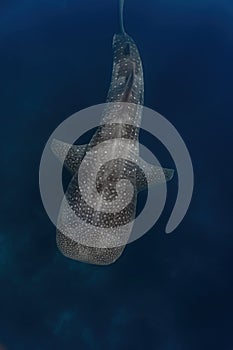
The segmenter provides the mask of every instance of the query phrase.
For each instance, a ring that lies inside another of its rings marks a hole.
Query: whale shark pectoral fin
[[[137,186],[138,192],[142,191],[146,189],[150,186],[163,183],[169,181],[173,178],[174,173],[174,169],[170,169],[164,168],[150,164],[141,159],[139,159],[138,166],[143,170],[144,174],[144,177],[142,173],[138,173],[137,180]]]
[[[72,174],[74,174],[81,162],[84,156],[86,151],[87,145],[71,145],[62,141],[56,140],[58,139],[53,139],[52,143],[51,144],[51,149],[52,151],[55,155],[65,166],[71,173]]]

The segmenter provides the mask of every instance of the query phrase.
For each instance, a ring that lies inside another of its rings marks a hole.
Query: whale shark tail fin
[[[124,26],[124,0],[119,0],[119,4],[120,20],[120,26],[121,32],[122,34],[126,34]]]

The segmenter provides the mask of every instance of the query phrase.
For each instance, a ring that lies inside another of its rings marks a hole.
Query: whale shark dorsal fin
[[[120,2],[119,1],[120,10],[119,8],[120,14],[120,26],[121,32],[122,34],[126,34],[124,26],[124,0],[119,0]]]
[[[52,151],[55,155],[65,166],[70,172],[72,174],[74,174],[77,170],[84,156],[86,151],[87,145],[71,145],[62,141],[55,139],[54,138],[51,144],[51,149]]]
[[[143,178],[139,172],[137,175],[137,191],[139,192],[144,190],[151,186],[163,183],[169,181],[173,178],[174,172],[174,170],[172,169],[163,168],[158,166],[153,165],[149,163],[148,163],[141,158],[140,157],[137,163],[139,167],[143,170],[145,176]],[[147,181],[144,180],[146,176]]]

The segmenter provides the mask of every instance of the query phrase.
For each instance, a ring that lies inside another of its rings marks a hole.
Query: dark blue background
[[[111,46],[112,37],[118,28],[117,0],[0,0],[1,155],[0,306],[0,341],[7,350],[61,350],[65,349],[90,350],[138,350],[150,348],[156,350],[233,350],[233,299],[232,268],[233,264],[232,199],[232,164],[233,2],[229,0],[160,0],[126,0],[126,28],[138,44],[144,65],[145,77],[145,105],[156,110],[168,118],[180,132],[190,151],[195,173],[195,191],[188,215],[173,235],[164,235],[164,229],[174,202],[177,180],[169,183],[167,207],[157,225],[144,237],[127,247],[122,257],[114,265],[106,267],[90,266],[64,258],[56,249],[55,230],[44,211],[40,198],[38,184],[38,171],[41,153],[50,134],[60,122],[76,111],[95,104],[104,102],[111,74],[112,57]],[[161,146],[160,154],[155,154],[165,166],[173,166],[172,161]],[[147,138],[152,150],[156,153],[154,141]]]

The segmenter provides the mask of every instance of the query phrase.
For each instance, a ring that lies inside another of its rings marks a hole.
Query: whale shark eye
[[[130,54],[130,47],[129,43],[127,43],[124,48],[123,53],[125,56],[129,56]]]

